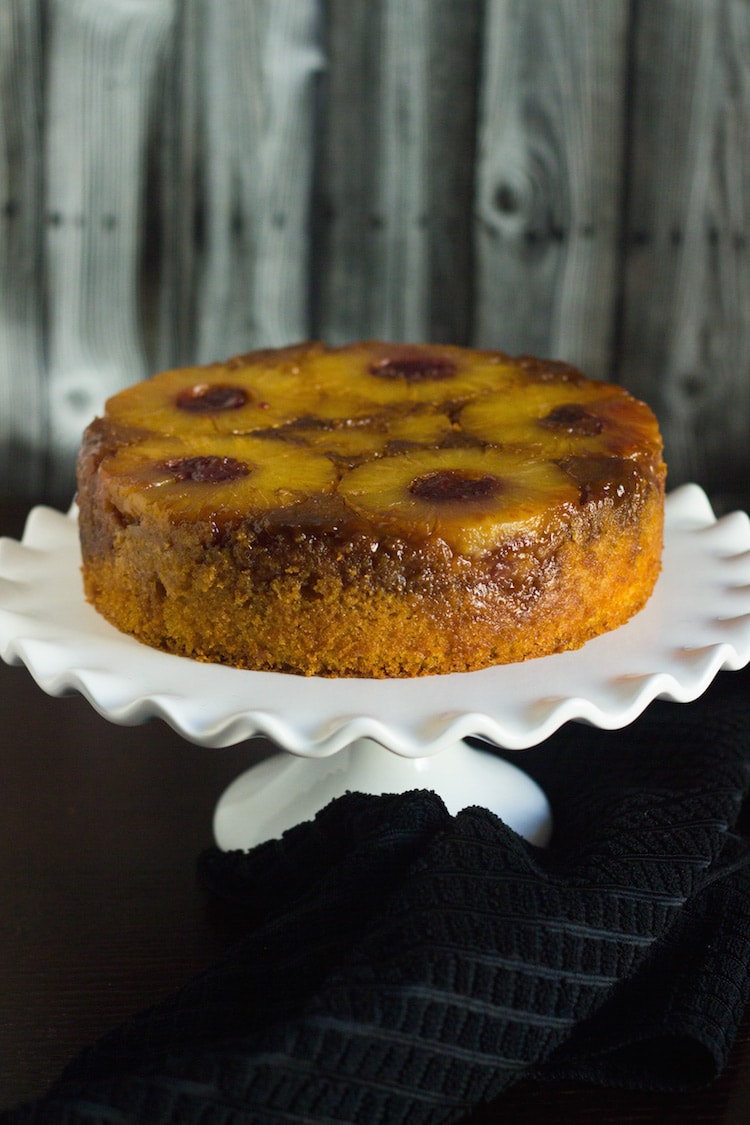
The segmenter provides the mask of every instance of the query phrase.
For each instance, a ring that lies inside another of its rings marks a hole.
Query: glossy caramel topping
[[[643,475],[634,461],[617,457],[600,455],[566,457],[561,463],[561,467],[580,485],[580,503],[585,504],[591,501],[599,502],[608,500],[616,502],[632,496],[643,482]]]
[[[662,472],[658,431],[652,415],[621,388],[588,380],[567,366],[441,347],[372,343],[329,350],[320,346],[254,353],[225,365],[166,372],[109,400],[110,424],[119,427],[136,419],[141,427],[121,444],[97,438],[90,448],[90,462],[110,484],[118,506],[129,519],[153,510],[172,523],[203,519],[213,526],[263,523],[264,529],[288,524],[309,534],[365,535],[369,543],[389,536],[416,546],[443,541],[455,555],[479,556],[509,534],[541,533],[555,512],[600,498],[616,505]]]
[[[202,483],[215,484],[238,479],[247,476],[251,471],[248,465],[231,457],[225,457],[208,455],[172,459],[165,462],[165,467],[174,474],[175,480]]]

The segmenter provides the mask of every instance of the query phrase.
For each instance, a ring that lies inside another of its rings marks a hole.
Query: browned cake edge
[[[111,539],[113,549],[88,555],[84,570],[85,595],[113,625],[146,643],[185,656],[247,668],[328,676],[400,677],[473,670],[496,664],[514,662],[580,647],[585,642],[624,623],[646,604],[660,571],[663,505],[656,487],[627,507],[589,505],[573,523],[555,522],[543,540],[533,543],[534,565],[525,576],[512,559],[525,544],[510,543],[457,573],[450,564],[433,561],[428,576],[417,577],[416,562],[402,542],[380,543],[376,550],[346,558],[334,538],[294,545],[283,533],[260,542],[244,529],[227,545],[207,543],[199,528],[187,526],[117,526],[117,516],[92,511],[83,495],[82,518],[98,540]],[[403,585],[396,577],[408,572],[412,564],[415,575]]]

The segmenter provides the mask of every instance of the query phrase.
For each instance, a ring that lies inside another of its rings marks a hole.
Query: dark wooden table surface
[[[214,805],[227,783],[271,748],[261,740],[219,751],[192,747],[158,720],[128,729],[103,720],[81,697],[51,698],[41,691],[25,668],[0,664],[0,1110],[40,1095],[76,1051],[140,1009],[166,996],[208,963],[234,938],[226,919],[217,918],[196,877],[195,860],[212,841],[211,822]],[[750,1022],[746,1021],[726,1072],[710,1088],[684,1096],[570,1086],[519,1086],[471,1119],[471,1125],[505,1122],[628,1125],[706,1123],[745,1125],[750,1121]],[[0,534],[19,534],[23,512],[5,508],[0,519]]]

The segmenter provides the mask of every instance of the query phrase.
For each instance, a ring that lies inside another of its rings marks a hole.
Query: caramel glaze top
[[[523,357],[513,360],[501,353],[476,353],[487,362],[510,366],[520,390],[540,384],[566,385],[571,401],[555,407],[536,423],[543,444],[545,431],[601,441],[600,447],[551,458],[571,484],[570,495],[552,506],[534,526],[532,536],[522,531],[482,558],[481,572],[486,580],[503,580],[518,573],[509,558],[531,550],[537,562],[534,583],[544,578],[544,563],[570,531],[564,513],[574,506],[593,536],[603,510],[632,521],[648,494],[663,493],[665,473],[658,427],[649,409],[615,386],[607,403],[576,401],[576,390],[592,384],[569,365]],[[330,491],[306,495],[290,505],[243,511],[211,504],[197,512],[205,548],[230,548],[239,566],[251,565],[259,578],[273,576],[283,555],[285,567],[310,563],[318,553],[329,569],[334,558],[342,577],[362,582],[369,573],[381,589],[397,583],[454,581],[461,572],[470,583],[476,565],[423,528],[355,509],[336,484]],[[451,348],[367,344],[355,346],[368,362],[368,374],[411,392],[434,386],[449,431],[428,448],[480,450],[500,444],[461,429],[461,414],[467,395],[451,397],[450,384],[458,372]],[[110,492],[105,506],[95,502],[103,481],[100,472],[121,450],[160,435],[158,429],[118,418],[117,395],[106,417],[96,419],[87,429],[79,457],[79,503],[110,514],[90,525],[85,549],[94,554],[109,550],[117,529],[139,520]],[[244,408],[255,392],[247,390],[254,369],[263,364],[303,366],[307,357],[338,353],[316,343],[251,354],[211,368],[187,370],[183,384],[171,395],[174,409],[189,418]],[[248,429],[248,436],[266,439],[270,459],[279,444],[303,443],[312,433],[332,433],[358,425],[386,435],[394,418],[403,416],[402,404],[379,403],[364,418],[318,418],[305,408],[299,416]],[[445,469],[421,475],[409,485],[412,495],[450,510],[464,505],[468,517],[491,500],[501,486],[493,475]],[[253,471],[236,458],[205,454],[165,456],[161,463],[179,484],[221,484]],[[341,479],[353,468],[375,456],[330,452]],[[401,436],[381,444],[380,456],[426,447]],[[212,372],[207,388],[198,373]]]

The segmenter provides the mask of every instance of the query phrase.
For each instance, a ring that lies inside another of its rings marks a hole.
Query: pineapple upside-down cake
[[[367,342],[332,348],[316,343],[258,351],[217,364],[164,372],[115,395],[85,433],[78,465],[78,500],[85,594],[114,626],[150,645],[189,657],[246,668],[326,676],[403,677],[471,670],[571,650],[626,621],[646,604],[660,571],[665,473],[659,429],[651,410],[618,386],[588,379],[566,364],[447,346]]]

